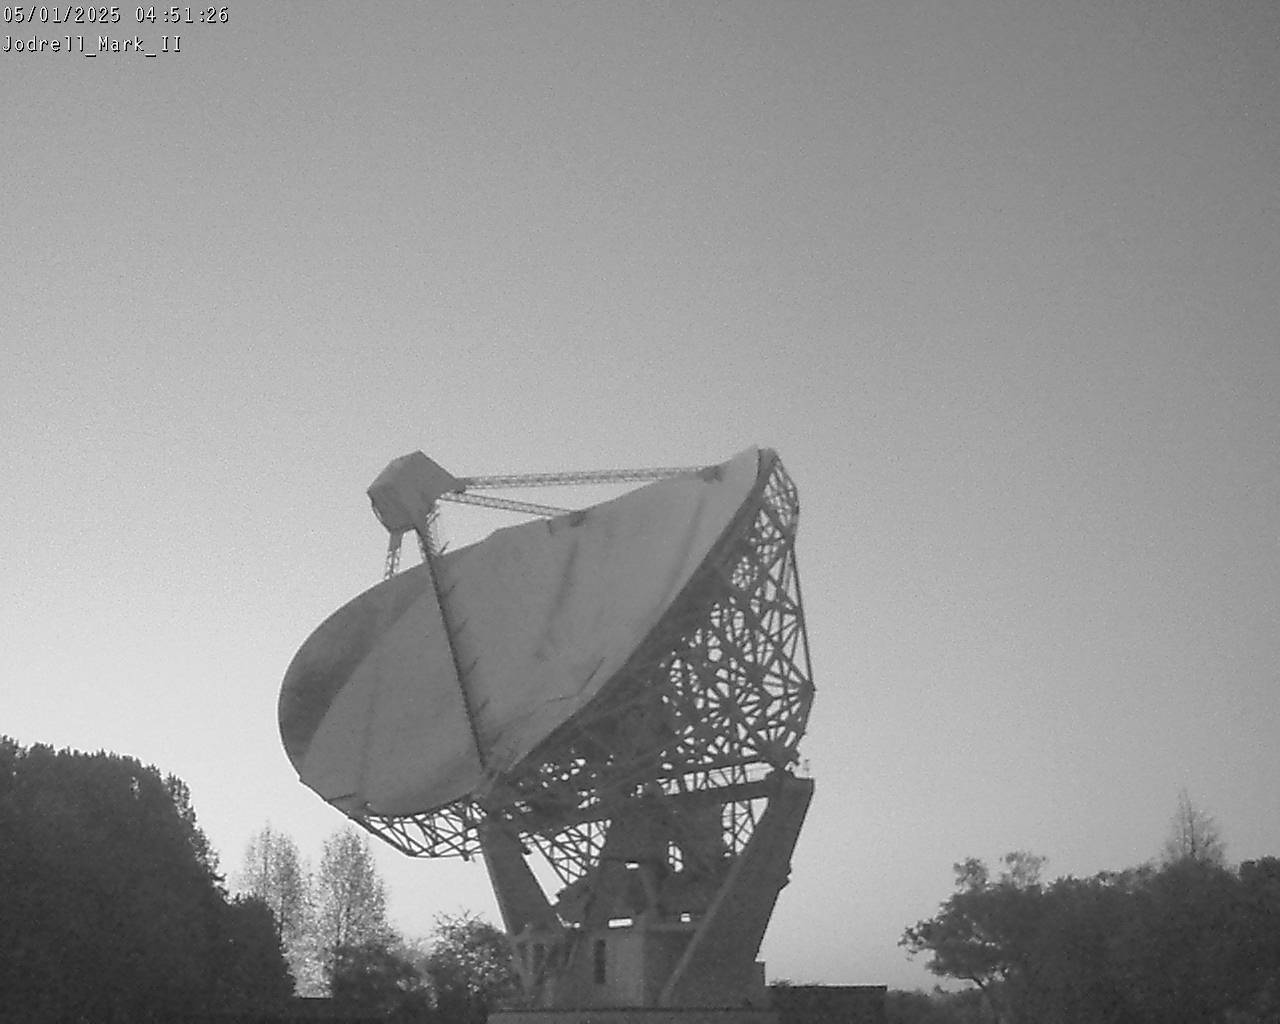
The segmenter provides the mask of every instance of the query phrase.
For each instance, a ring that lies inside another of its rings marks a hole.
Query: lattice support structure
[[[754,491],[661,622],[587,711],[553,733],[515,772],[501,779],[485,799],[467,798],[426,814],[366,819],[360,823],[401,851],[412,856],[473,856],[481,852],[478,825],[488,817],[498,818],[544,855],[565,884],[582,879],[596,864],[603,840],[598,822],[607,819],[609,806],[646,791],[674,794],[742,785],[796,763],[814,692],[794,549],[799,507],[795,488],[775,454],[764,450]],[[750,802],[725,813],[724,840],[729,853],[740,851],[751,835],[756,812]]]
[[[528,1007],[554,1008],[767,1005],[761,966],[754,959],[778,893],[786,882],[791,853],[812,793],[812,783],[793,775],[814,692],[795,553],[799,499],[776,454],[762,450],[756,483],[736,515],[662,619],[588,707],[549,736],[516,769],[496,779],[487,791],[425,814],[362,819],[362,825],[407,855],[484,857],[516,951]],[[548,863],[563,887],[554,900],[542,893],[525,861],[535,851]]]
[[[553,904],[533,881],[515,835],[492,821],[484,831],[485,858],[514,948],[527,1008],[550,1010],[635,1007],[675,1009],[769,1007],[762,967],[755,958],[779,893],[788,881],[791,855],[812,794],[812,782],[779,770],[759,781],[727,789],[640,795],[619,802],[608,820],[593,821],[587,840],[595,861],[588,872],[563,888]],[[731,853],[725,838],[742,845]]]

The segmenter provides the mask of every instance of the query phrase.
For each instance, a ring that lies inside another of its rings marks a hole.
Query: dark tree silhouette
[[[1017,1018],[1012,1004],[1025,984],[1025,961],[1041,917],[1041,890],[1039,875],[1045,859],[1023,852],[1014,852],[1004,857],[1005,869],[994,883],[983,861],[971,858],[955,865],[956,891],[942,906],[938,914],[907,929],[900,942],[912,957],[925,951],[932,955],[926,966],[935,974],[972,982],[984,995],[998,1021],[1012,1021]]]
[[[212,967],[211,1007],[223,1012],[263,1011],[277,1007],[294,991],[288,964],[283,955],[276,923],[271,909],[258,898],[241,896],[223,905]]]
[[[1280,1020],[1280,862],[1272,857],[1245,863],[1237,872],[1208,860],[1187,856],[1156,869],[1150,866],[1086,879],[1062,878],[1046,886],[1025,877],[1022,885],[1008,872],[993,884],[979,860],[957,865],[958,891],[942,905],[937,915],[906,930],[902,942],[911,954],[930,952],[929,968],[942,976],[971,981],[988,997],[998,1019],[1006,1024],[1191,1024],[1201,1022],[1256,1024]]]
[[[426,969],[434,988],[439,1012],[443,1018],[457,1024],[482,1024],[491,1008],[516,991],[517,982],[509,944],[504,934],[483,919],[466,913],[458,915],[438,915],[435,921],[434,943],[426,959]]]
[[[0,951],[0,1006],[23,1020],[146,1021],[172,1015],[270,1003],[288,994],[288,982],[278,944],[263,933],[261,911],[228,904],[209,844],[197,826],[185,784],[125,756],[60,751],[39,744],[26,751],[11,740],[0,740]],[[224,983],[220,971],[237,972],[248,987]]]
[[[387,941],[375,939],[340,948],[337,952],[330,979],[332,999],[337,1006],[354,1012],[410,1020],[423,1020],[435,1006],[429,979],[419,972],[409,955],[395,948]]]

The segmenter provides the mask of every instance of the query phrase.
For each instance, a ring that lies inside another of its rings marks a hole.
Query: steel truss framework
[[[479,828],[485,821],[502,823],[544,856],[565,885],[583,879],[598,861],[610,821],[623,801],[644,795],[684,805],[692,801],[719,807],[723,853],[738,854],[751,836],[763,802],[763,779],[773,771],[794,766],[814,693],[794,549],[798,512],[797,492],[775,453],[763,450],[756,484],[736,516],[671,608],[588,709],[553,732],[516,770],[498,779],[485,795],[469,797],[422,815],[365,818],[359,823],[407,855],[470,857],[480,852]]]

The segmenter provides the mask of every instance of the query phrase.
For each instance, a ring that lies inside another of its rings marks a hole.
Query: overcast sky
[[[1047,857],[1050,875],[1125,868],[1157,855],[1181,786],[1218,820],[1233,860],[1280,853],[1280,9],[1272,2],[937,0],[931,3],[231,4],[226,25],[138,25],[129,4],[111,37],[181,35],[180,54],[0,53],[0,452],[0,730],[23,742],[127,752],[189,781],[199,819],[230,872],[263,822],[291,832],[310,856],[344,819],[297,782],[277,738],[275,697],[292,654],[322,618],[380,577],[385,539],[363,491],[391,458],[420,448],[456,474],[707,463],[757,443],[778,449],[802,495],[800,559],[818,693],[805,750],[818,791],[764,950],[771,978],[928,986],[896,939],[949,894],[953,861],[1026,848]],[[437,910],[496,913],[481,865],[410,859],[380,851],[398,926],[425,935]],[[2,25],[0,41],[65,37],[68,25]],[[493,527],[462,512],[449,522],[459,536]]]

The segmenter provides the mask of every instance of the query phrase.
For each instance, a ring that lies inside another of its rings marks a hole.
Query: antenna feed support
[[[395,459],[378,475],[367,490],[375,515],[393,537],[412,530],[425,537],[431,512],[441,495],[463,489],[464,483],[419,450]]]

